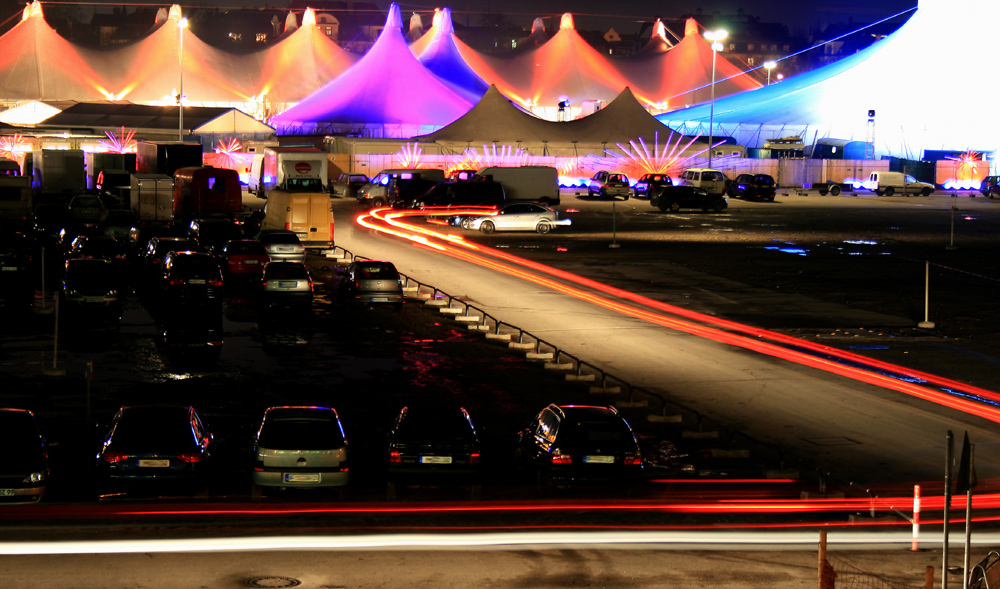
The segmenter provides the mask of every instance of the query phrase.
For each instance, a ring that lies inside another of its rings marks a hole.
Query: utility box
[[[83,150],[38,150],[33,152],[33,170],[32,188],[35,194],[69,196],[86,192],[85,163]]]
[[[130,191],[131,207],[141,223],[157,223],[168,224],[173,221],[173,178],[164,174],[132,174],[131,179],[131,186]]]

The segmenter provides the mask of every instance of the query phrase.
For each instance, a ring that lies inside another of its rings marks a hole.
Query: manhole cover
[[[282,588],[299,586],[302,583],[296,579],[288,577],[272,576],[260,577],[247,580],[246,585],[250,587],[275,588]]]

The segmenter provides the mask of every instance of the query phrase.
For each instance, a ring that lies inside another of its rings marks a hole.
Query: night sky
[[[701,10],[706,16],[713,13],[732,14],[742,8],[744,13],[760,17],[762,22],[778,22],[788,25],[792,33],[808,33],[811,28],[824,27],[828,24],[843,22],[869,23],[916,6],[917,0],[783,0],[770,0],[766,2],[746,2],[742,0],[666,0],[654,2],[643,0],[458,0],[449,4],[420,4],[400,3],[405,19],[414,11],[432,10],[436,6],[446,6],[452,10],[455,21],[464,23],[468,12],[471,25],[479,24],[479,14],[489,11],[506,15],[518,24],[528,27],[535,17],[557,15],[567,12],[574,14],[578,28],[603,29],[603,22],[610,22],[623,33],[634,32],[627,29],[634,22],[659,17],[665,20]],[[558,15],[545,20],[547,26],[558,27]],[[375,0],[380,7],[387,8],[390,2],[383,0]]]

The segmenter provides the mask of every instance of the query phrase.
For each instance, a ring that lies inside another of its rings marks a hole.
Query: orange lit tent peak
[[[562,15],[560,23],[560,30],[569,29],[575,29],[573,17],[571,13],[566,13]]]

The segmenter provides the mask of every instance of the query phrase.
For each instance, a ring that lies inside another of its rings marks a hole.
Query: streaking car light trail
[[[478,214],[473,210],[455,209],[444,211],[397,211],[383,208],[370,211],[358,217],[358,222],[366,227],[425,244],[433,238],[455,245],[461,245],[464,249],[437,247],[441,253],[535,283],[614,311],[683,332],[748,349],[900,392],[1000,423],[1000,394],[995,392],[847,352],[777,333],[685,310],[486,247],[467,242],[461,236],[442,233],[400,221],[403,217]],[[662,311],[759,338],[754,339],[654,313],[609,300],[528,271],[523,268],[528,268]],[[368,222],[368,215],[393,227],[405,228],[416,235]],[[931,383],[945,390],[939,391],[923,387],[918,383]],[[517,267],[491,259],[487,256],[514,263]],[[762,341],[770,340],[780,345]]]
[[[790,549],[815,550],[816,535],[815,531],[759,531],[755,530],[725,531],[600,531],[433,534],[426,533],[343,536],[290,536],[149,540],[40,542],[14,542],[0,543],[0,555],[40,555],[216,552],[280,550],[466,549],[472,550],[521,548],[525,547],[552,548],[599,546],[605,549],[709,549],[730,550],[734,545],[746,549]],[[863,546],[869,549],[898,549],[911,543],[911,534],[908,530],[852,531],[840,530],[828,538],[829,548]],[[995,545],[1000,539],[1000,532],[978,532],[971,540],[975,545]],[[961,542],[960,533],[952,534],[952,542]]]

